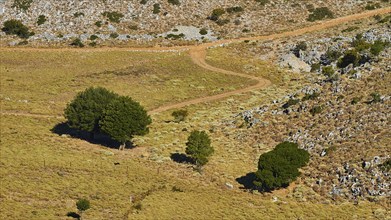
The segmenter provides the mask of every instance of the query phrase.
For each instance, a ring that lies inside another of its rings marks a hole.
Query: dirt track
[[[239,42],[246,40],[273,40],[273,39],[300,35],[329,28],[347,22],[370,17],[376,15],[391,13],[391,7],[388,7],[370,11],[366,11],[362,13],[351,15],[317,23],[317,24],[299,29],[270,35],[262,36],[249,37],[234,39],[223,40],[192,46],[165,47],[143,48],[91,48],[87,49],[67,48],[61,48],[57,49],[53,48],[0,48],[0,51],[25,50],[44,51],[52,50],[53,51],[134,51],[155,52],[176,51],[189,50],[189,54],[195,64],[205,69],[229,75],[238,76],[258,81],[257,84],[244,88],[216,95],[208,96],[189,100],[175,104],[171,104],[159,107],[148,112],[151,114],[157,113],[172,109],[179,108],[190,105],[222,99],[232,95],[239,94],[267,87],[272,83],[269,80],[262,78],[234,72],[214,67],[206,63],[205,59],[206,57],[206,52],[209,47]],[[7,112],[2,111],[1,114],[37,117],[57,118],[61,116],[31,114],[27,113]]]

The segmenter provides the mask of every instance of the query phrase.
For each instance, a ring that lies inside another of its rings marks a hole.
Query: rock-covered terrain
[[[303,175],[301,181],[319,194],[335,200],[343,198],[351,200],[367,199],[374,202],[391,196],[391,179],[389,166],[391,153],[390,138],[391,93],[389,86],[391,82],[391,49],[390,15],[374,17],[363,24],[352,25],[348,27],[342,27],[327,34],[323,33],[267,42],[249,42],[241,44],[242,47],[236,47],[237,53],[248,53],[261,60],[273,60],[284,68],[303,73],[308,81],[298,90],[270,103],[241,112],[226,123],[226,127],[247,127],[247,130],[240,130],[234,136],[252,146],[257,146],[259,142],[266,143],[277,143],[284,140],[296,142],[312,154],[309,165],[302,170]],[[380,45],[381,50],[375,49]]]
[[[125,42],[132,41],[144,44],[151,41],[162,42],[181,39],[187,41],[215,40],[221,38],[236,38],[241,36],[266,34],[282,30],[297,28],[307,23],[308,16],[317,8],[328,7],[335,17],[343,16],[365,10],[370,6],[376,8],[388,5],[387,1],[376,1],[372,2],[347,0],[307,1],[292,0],[288,2],[284,0],[263,1],[255,0],[247,1],[239,0],[199,1],[186,0],[170,1],[162,0],[158,1],[152,0],[128,0],[118,1],[114,0],[78,1],[50,0],[9,0],[0,2],[0,23],[13,19],[20,20],[36,34],[29,39],[29,43],[38,44],[69,44],[69,41],[75,38],[80,38],[83,42],[96,41],[97,45],[108,41]],[[2,43],[14,45],[19,42],[12,37],[8,36],[1,32]],[[97,39],[91,40],[92,35],[97,35]],[[38,24],[39,17],[45,18]]]

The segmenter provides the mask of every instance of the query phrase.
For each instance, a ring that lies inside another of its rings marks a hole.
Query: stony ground
[[[96,35],[99,39],[93,40],[99,44],[109,45],[113,42],[131,42],[146,44],[151,41],[170,44],[179,40],[172,40],[177,38],[187,41],[215,40],[221,38],[235,38],[243,36],[267,34],[282,30],[293,29],[310,23],[307,19],[315,8],[328,7],[336,17],[344,16],[368,9],[368,5],[377,8],[389,5],[388,1],[380,0],[369,3],[365,1],[339,0],[316,1],[312,0],[306,1],[292,0],[288,3],[284,0],[274,0],[262,5],[261,1],[225,0],[201,2],[189,0],[180,0],[178,5],[170,3],[165,0],[156,1],[148,0],[144,1],[134,0],[121,1],[109,0],[85,1],[31,0],[9,0],[0,2],[0,23],[10,19],[18,19],[27,25],[36,34],[29,39],[30,44],[68,45],[73,38],[79,38],[88,44],[91,35]],[[2,34],[2,44],[18,44],[20,40],[6,37]],[[213,9],[222,9],[224,13],[216,18],[211,18]],[[109,18],[105,12],[118,13],[119,17],[118,21]],[[45,23],[38,25],[37,23],[39,16],[45,16]],[[201,29],[207,30],[205,35],[200,34]]]

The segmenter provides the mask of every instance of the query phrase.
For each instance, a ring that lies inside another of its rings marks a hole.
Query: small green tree
[[[90,87],[84,91],[77,94],[73,101],[68,104],[64,112],[65,117],[69,126],[76,129],[84,131],[90,132],[91,138],[93,138],[95,133],[99,132],[99,121],[101,120],[104,110],[110,102],[118,97],[115,93],[111,92],[104,88],[100,87]]]
[[[90,204],[89,200],[85,199],[79,199],[76,203],[77,209],[79,210],[80,214],[80,219],[82,219],[82,213],[90,208]]]
[[[150,117],[147,112],[138,102],[134,101],[129,97],[119,97],[113,101],[109,104],[104,112],[102,119],[99,124],[100,124],[101,130],[108,134],[114,139],[121,143],[119,150],[124,149],[126,142],[130,141],[136,135],[144,135],[149,132],[148,125],[152,122]]]
[[[190,155],[196,162],[197,167],[199,168],[204,165],[208,162],[208,157],[212,155],[214,151],[214,149],[211,145],[211,141],[208,135],[205,131],[192,131],[189,137],[188,136],[188,141],[186,144],[187,148],[186,149],[186,154]]]

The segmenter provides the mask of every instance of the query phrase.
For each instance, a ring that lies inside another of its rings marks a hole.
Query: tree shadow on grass
[[[191,164],[195,164],[195,163],[194,159],[190,157],[185,154],[181,153],[172,153],[170,157],[172,160],[178,163]]]
[[[80,219],[81,216],[78,214],[74,212],[68,212],[66,216],[69,217],[75,218],[76,219]]]
[[[249,172],[251,173],[248,173],[244,176],[242,176],[238,178],[236,178],[236,181],[240,184],[244,186],[239,188],[243,189],[252,190],[257,190],[257,188],[254,184],[253,182],[256,180],[256,176],[254,172]]]
[[[90,143],[104,146],[110,148],[118,149],[120,145],[119,141],[113,140],[110,136],[103,134],[95,134],[93,138],[91,137],[89,132],[77,130],[77,129],[70,128],[66,122],[62,122],[54,126],[50,131],[61,136],[63,135],[67,135],[73,138],[75,138],[87,141]],[[132,148],[134,147],[132,143],[127,143],[125,148]]]

